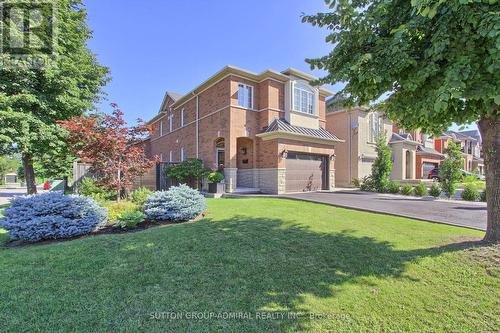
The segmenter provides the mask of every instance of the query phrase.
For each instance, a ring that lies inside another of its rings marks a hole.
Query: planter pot
[[[225,184],[223,183],[209,183],[208,185],[209,189],[209,193],[224,193],[225,191]]]

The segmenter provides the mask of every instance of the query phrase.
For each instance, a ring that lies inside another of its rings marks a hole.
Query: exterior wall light
[[[288,156],[288,150],[284,149],[286,150],[283,150],[282,155],[282,156],[285,160]]]

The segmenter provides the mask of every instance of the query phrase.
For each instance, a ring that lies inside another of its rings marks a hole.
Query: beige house
[[[338,144],[335,150],[336,156],[335,163],[336,167],[335,176],[335,185],[339,187],[350,186],[353,179],[360,179],[371,174],[371,166],[376,157],[375,143],[376,139],[381,133],[385,133],[388,141],[392,138],[392,122],[386,118],[379,112],[368,112],[368,108],[364,107],[356,107],[351,109],[344,109],[336,110],[327,113],[326,117],[327,121],[326,125],[326,129],[331,132],[336,134],[339,138],[345,140],[345,143]],[[398,165],[404,162],[398,154],[397,161]],[[396,171],[394,177],[400,176],[400,172]],[[393,169],[400,170],[399,165]]]
[[[393,167],[390,179],[398,181],[414,181],[418,179],[426,178],[429,170],[438,165],[444,159],[444,155],[434,149],[434,139],[418,131],[414,131],[407,133],[399,129],[388,119],[384,117],[382,113],[375,111],[371,111],[366,107],[356,107],[349,109],[341,108],[328,112],[326,116],[327,122],[326,129],[337,134],[340,139],[344,139],[345,143],[336,145],[336,179],[335,186],[340,187],[351,186],[353,179],[361,179],[371,174],[372,165],[376,158],[376,139],[379,135],[384,133],[392,152]]]

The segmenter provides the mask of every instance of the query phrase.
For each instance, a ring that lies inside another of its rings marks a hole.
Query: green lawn
[[[485,181],[477,180],[478,181],[468,182],[457,183],[458,188],[463,188],[467,185],[472,185],[479,191],[484,191],[486,188],[486,183]]]
[[[0,248],[0,325],[3,331],[38,331],[53,332],[84,331],[213,332],[217,331],[238,332],[291,331],[316,332],[489,332],[498,330],[500,307],[498,292],[500,287],[499,248],[477,243],[483,232],[331,207],[324,205],[276,199],[216,199],[209,201],[208,216],[199,222],[154,228],[135,233],[98,236],[65,242],[16,248]],[[191,312],[206,313],[240,312],[251,319],[185,319]],[[256,319],[258,312],[279,317],[287,312],[298,314],[295,318],[275,320]],[[166,312],[178,312],[184,319],[168,320]],[[150,319],[155,311],[161,319]]]

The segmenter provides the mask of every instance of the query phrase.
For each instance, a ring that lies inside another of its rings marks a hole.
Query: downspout
[[[349,155],[348,164],[348,184],[351,184],[352,180],[352,173],[351,169],[352,161],[351,145],[352,135],[352,121],[351,114],[348,110],[349,120],[349,129],[348,148],[348,157]]]
[[[199,97],[200,96],[196,95],[196,157],[198,160],[199,156]],[[194,92],[193,93],[194,95]]]

